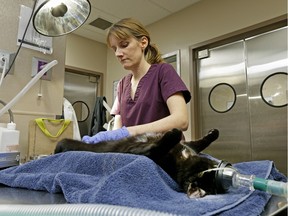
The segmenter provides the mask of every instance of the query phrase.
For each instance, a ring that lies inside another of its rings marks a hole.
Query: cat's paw
[[[175,143],[179,143],[181,141],[182,137],[182,131],[179,129],[173,128],[175,129],[173,129],[169,131],[164,134],[163,139],[165,136],[165,139],[171,142]]]
[[[171,134],[172,132],[175,136],[182,137],[182,131],[179,129],[175,128],[171,130]]]
[[[156,147],[156,151],[159,151],[160,154],[160,151],[162,155],[163,155],[167,153],[173,148],[181,141],[182,137],[182,131],[178,129],[175,129],[168,131],[164,133],[162,137],[157,143]]]
[[[55,154],[63,152],[69,151],[69,147],[72,147],[71,142],[72,142],[74,141],[68,138],[63,138],[65,139],[60,140],[57,144],[55,148],[54,153]],[[75,140],[74,142],[76,142]]]
[[[190,198],[200,198],[205,196],[206,194],[206,192],[202,189],[198,187],[193,187],[191,183],[190,183],[187,190],[187,196]]]
[[[212,142],[216,140],[219,136],[219,130],[217,129],[213,129],[209,130],[209,132],[204,136],[204,140],[205,139],[210,142]]]

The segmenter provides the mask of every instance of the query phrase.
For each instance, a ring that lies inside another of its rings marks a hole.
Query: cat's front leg
[[[63,139],[58,142],[54,151],[54,155],[55,154],[63,152],[70,151],[81,150],[81,148],[84,143],[80,141],[66,138],[64,139]]]
[[[107,151],[105,147],[104,149],[103,147],[105,144],[105,142],[101,142],[98,144],[88,144],[84,142],[77,140],[70,139],[66,138],[64,138],[58,142],[54,151],[54,154],[70,151],[82,151],[99,152],[103,152]]]

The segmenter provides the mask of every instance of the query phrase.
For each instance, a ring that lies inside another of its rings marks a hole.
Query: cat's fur
[[[56,145],[55,153],[70,151],[88,151],[100,153],[110,152],[127,153],[140,155],[144,155],[150,158],[172,177],[187,194],[190,197],[202,197],[206,194],[214,194],[218,192],[216,188],[214,180],[215,172],[207,172],[204,174],[199,174],[203,171],[217,167],[217,163],[216,161],[197,155],[219,137],[219,131],[215,129],[210,130],[208,134],[201,139],[189,142],[181,141],[182,137],[182,132],[176,128],[172,130],[162,134],[146,134],[128,137],[117,141],[107,141],[94,144],[87,144],[83,142],[70,139],[63,139]]]

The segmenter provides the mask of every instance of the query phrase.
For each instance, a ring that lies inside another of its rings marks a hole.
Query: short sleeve
[[[110,114],[110,115],[114,116],[120,114],[120,100],[119,100],[121,92],[121,88],[120,86],[123,80],[120,80],[118,83],[116,88],[117,94],[114,101]]]
[[[117,95],[116,97],[112,107],[110,114],[113,116],[120,114],[120,105],[119,100]]]
[[[174,94],[180,92],[182,92],[183,95],[186,103],[188,103],[191,99],[191,94],[189,90],[187,88],[185,84],[181,78],[177,73],[171,64],[162,64],[159,72],[160,80],[160,86],[162,90],[162,95],[164,100],[167,101],[168,98]]]

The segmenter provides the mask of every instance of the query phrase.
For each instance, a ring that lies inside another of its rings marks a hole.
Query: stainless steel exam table
[[[13,188],[0,185],[0,206],[3,205],[36,205],[63,204],[67,204],[67,203],[62,193],[56,194],[52,194],[45,191],[36,191],[18,188]],[[287,200],[284,198],[273,196],[265,207],[265,211],[260,215],[262,216],[283,215],[287,216]],[[279,207],[279,203],[282,203],[282,206]],[[0,215],[2,215],[1,210],[0,211]]]

